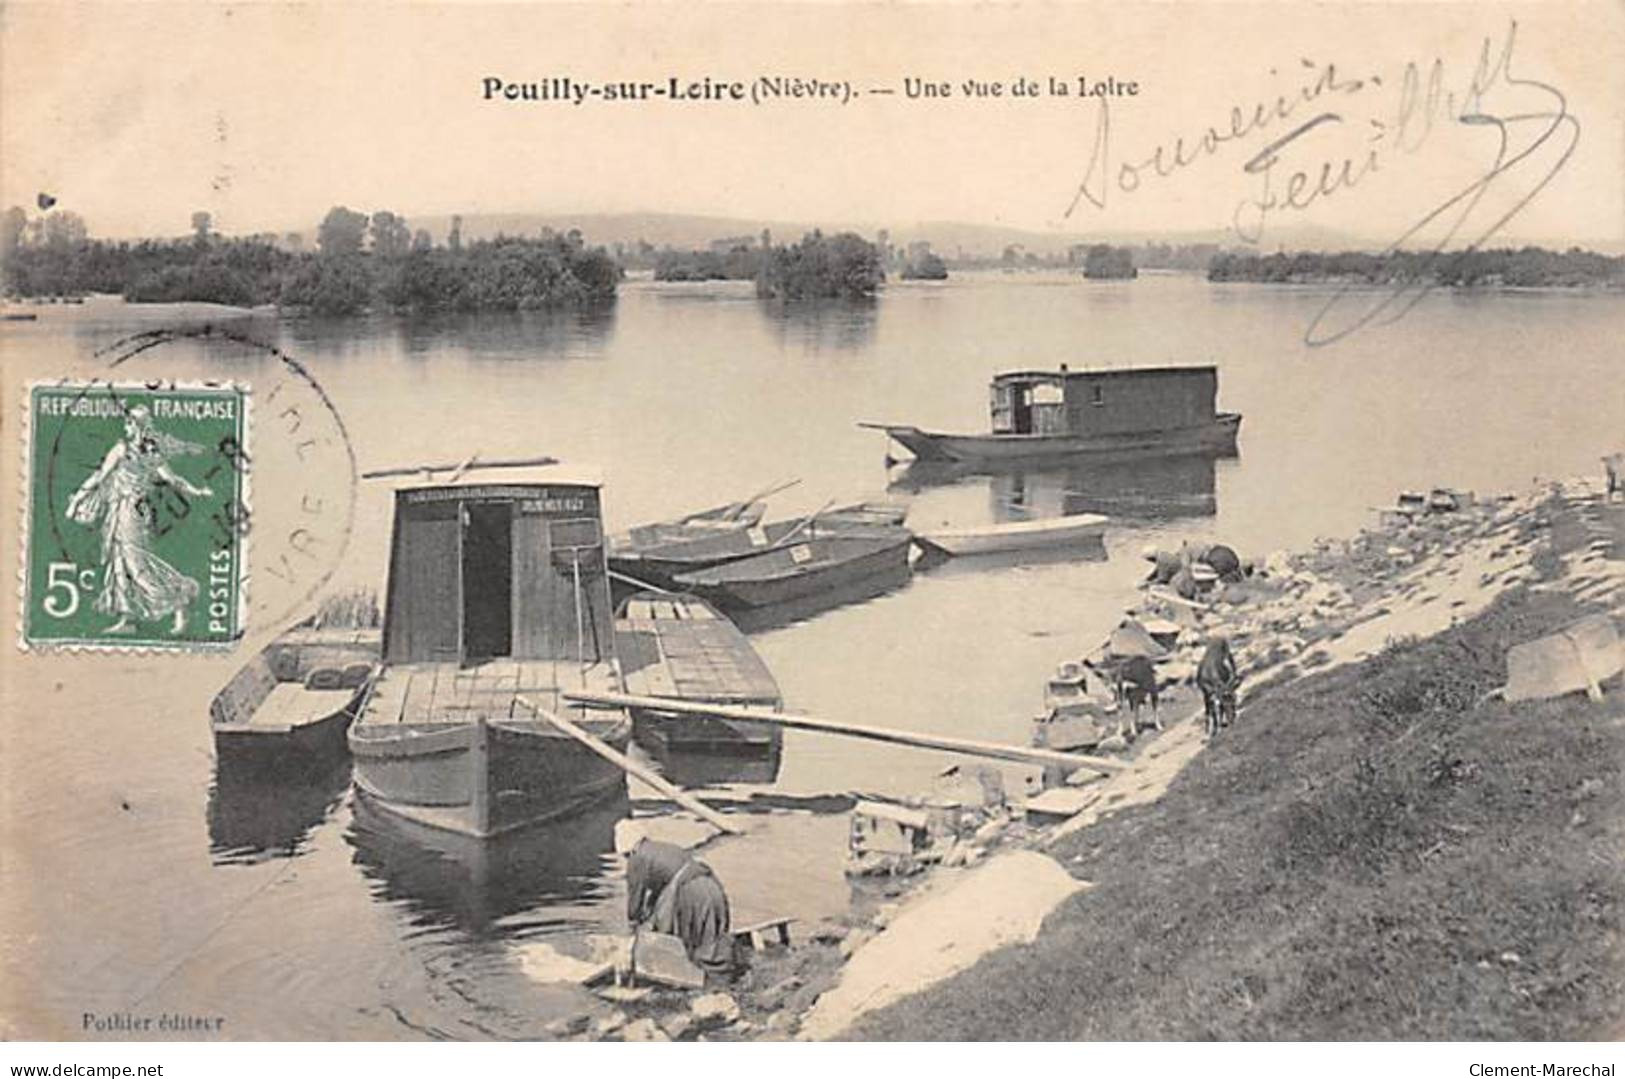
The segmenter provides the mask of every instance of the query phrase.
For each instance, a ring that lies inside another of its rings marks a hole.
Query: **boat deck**
[[[295,682],[282,682],[275,685],[257,709],[252,712],[241,726],[256,729],[283,730],[299,727],[323,719],[343,710],[357,694],[356,687],[337,689],[307,689],[303,684]]]
[[[611,663],[595,663],[584,668],[570,660],[496,658],[466,667],[450,662],[387,665],[381,672],[357,725],[463,723],[478,719],[529,719],[531,714],[515,700],[522,695],[543,708],[573,707],[559,698],[561,690],[587,689],[599,692],[622,692],[617,668]]]
[[[381,630],[377,627],[326,627],[322,628],[296,627],[285,632],[276,640],[278,644],[306,647],[326,647],[376,653],[380,650]]]
[[[628,687],[639,694],[714,702],[779,703],[780,691],[768,668],[732,623],[704,604],[672,599],[638,597],[629,602],[618,626],[628,638]]]

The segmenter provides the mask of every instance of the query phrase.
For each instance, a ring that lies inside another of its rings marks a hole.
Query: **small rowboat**
[[[842,525],[890,526],[902,526],[907,514],[907,507],[889,502],[865,501],[832,508],[819,514],[817,519],[819,523]]]
[[[1015,551],[1043,550],[1085,543],[1099,543],[1109,518],[1098,514],[1080,514],[1071,516],[1047,518],[974,527],[929,529],[917,533],[915,538],[922,548],[948,555],[959,556]]]
[[[217,761],[222,772],[248,773],[297,771],[311,773],[346,756],[345,735],[360,702],[375,675],[380,651],[379,629],[320,629],[296,627],[278,637],[244,665],[211,701],[210,714]]]
[[[678,581],[678,576],[774,552],[797,541],[854,531],[895,528],[899,513],[907,513],[905,508],[879,503],[860,503],[834,510],[826,508],[812,514],[743,528],[693,532],[669,542],[654,543],[610,550],[608,568],[625,578],[668,590],[686,590]]]
[[[770,671],[744,635],[709,603],[694,595],[641,592],[623,602],[617,617],[617,642],[629,694],[776,711],[783,705],[780,690]],[[634,737],[660,752],[773,753],[782,743],[782,729],[771,724],[633,709]]]
[[[678,574],[707,568],[746,558],[774,548],[793,534],[806,531],[804,520],[785,520],[733,530],[718,530],[633,549],[612,549],[608,561],[611,571],[663,588],[671,587]]]
[[[766,511],[766,503],[759,501],[747,503],[731,503],[690,514],[673,520],[637,526],[610,538],[610,547],[614,556],[633,553],[645,549],[744,530],[758,525]]]
[[[892,527],[814,532],[761,554],[676,576],[678,587],[701,594],[726,609],[767,607],[820,595],[864,579],[905,568],[913,536],[906,528]]]
[[[637,526],[609,538],[609,557],[632,556],[653,548],[745,530],[758,525],[766,511],[766,498],[796,485],[800,480],[791,480],[759,491],[743,499],[689,514],[672,520]]]

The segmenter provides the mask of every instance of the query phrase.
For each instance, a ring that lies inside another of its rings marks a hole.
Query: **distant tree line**
[[[795,244],[759,247],[740,244],[726,250],[661,251],[654,255],[654,278],[660,281],[754,280],[759,297],[788,300],[871,297],[886,279],[880,248],[851,232],[828,236],[816,230]]]
[[[725,251],[708,250],[682,251],[668,249],[658,252],[654,257],[654,279],[660,281],[755,280],[761,273],[765,258],[763,251],[753,247],[737,246]]]
[[[900,273],[903,280],[946,280],[949,275],[947,266],[943,259],[931,252],[926,252],[908,262]]]
[[[1084,253],[1083,276],[1090,279],[1132,279],[1138,276],[1132,251],[1126,247],[1119,247],[1103,244],[1093,244]]]
[[[1260,255],[1223,253],[1215,257],[1209,267],[1208,280],[1271,283],[1353,282],[1381,285],[1423,281],[1450,287],[1574,287],[1625,285],[1625,257],[1611,257],[1575,248],[1559,252],[1537,247],[1441,253],[1399,251],[1380,255],[1360,252],[1307,252]]]
[[[827,237],[816,229],[794,245],[772,247],[765,255],[761,271],[756,280],[757,295],[765,298],[787,300],[872,297],[886,278],[877,246],[850,231]]]
[[[435,246],[427,230],[411,231],[405,219],[387,210],[366,215],[339,205],[328,213],[317,230],[317,252],[305,252],[273,237],[227,238],[214,234],[209,213],[193,213],[190,239],[117,242],[88,239],[82,220],[60,211],[32,220],[19,207],[6,211],[0,231],[0,268],[5,293],[25,297],[81,295],[92,292],[120,293],[131,302],[199,301],[244,306],[268,304],[325,315],[345,315],[378,308],[413,312],[517,310],[597,304],[613,299],[622,271],[602,249],[588,248],[577,230],[562,235],[546,229],[540,237],[499,237],[464,245],[456,217],[444,246]]]
[[[1211,243],[1181,244],[1155,243],[1144,243],[1132,248],[1133,261],[1138,268],[1168,270],[1207,270],[1211,262],[1221,251],[1219,245]]]

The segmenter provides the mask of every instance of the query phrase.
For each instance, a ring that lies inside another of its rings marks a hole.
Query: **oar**
[[[614,570],[607,570],[608,576],[614,579],[633,586],[645,591],[650,591],[663,594],[672,595],[680,594],[674,591]]]
[[[725,515],[724,519],[736,519],[756,501],[761,500],[788,489],[797,485],[801,482],[801,478],[794,478],[769,487],[761,491],[754,493],[743,500],[735,503],[735,508]]]
[[[801,520],[792,530],[764,550],[773,550],[785,546],[795,536],[809,525],[821,514],[831,506],[836,499],[830,498],[817,511]]]

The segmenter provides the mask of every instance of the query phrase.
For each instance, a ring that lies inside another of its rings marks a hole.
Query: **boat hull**
[[[259,775],[273,773],[314,774],[341,761],[347,756],[346,735],[356,713],[354,701],[349,706],[330,713],[312,722],[280,730],[267,730],[250,727],[232,728],[217,726],[214,731],[217,768],[222,772]]]
[[[320,773],[346,758],[346,734],[370,686],[379,654],[376,631],[319,631],[299,628],[283,635],[242,666],[211,702],[210,717],[218,770],[225,773],[303,775]]]
[[[352,727],[348,742],[354,761],[354,785],[377,807],[420,826],[478,838],[501,835],[523,827],[570,816],[612,796],[625,794],[625,777],[619,767],[542,721],[480,719],[464,724],[362,724]],[[624,751],[630,735],[630,721],[623,715],[607,721],[595,715],[577,720],[584,728],[618,751]]]
[[[849,556],[818,559],[802,565],[783,566],[779,551],[758,559],[774,559],[774,564],[756,567],[757,559],[746,559],[706,572],[682,575],[676,580],[681,587],[698,593],[726,608],[761,608],[786,604],[818,596],[858,581],[906,569],[913,536],[900,529],[896,537],[879,540],[852,539],[864,547]]]
[[[1107,520],[1097,515],[1080,515],[1074,519],[1061,518],[1052,523],[1048,521],[1020,522],[977,529],[948,529],[917,533],[915,539],[922,548],[948,555],[963,556],[1022,551],[1048,550],[1072,545],[1101,543]]]
[[[732,504],[716,507],[675,520],[636,526],[610,539],[611,552],[634,553],[643,549],[696,540],[748,529],[759,524],[767,509],[764,502],[743,506]]]
[[[782,729],[776,725],[705,716],[684,715],[639,709],[632,711],[637,741],[659,752],[693,753],[718,756],[737,755],[744,756],[765,755],[777,752],[782,746]],[[730,703],[700,701],[696,703]]]
[[[1078,457],[1125,458],[1205,453],[1217,456],[1236,456],[1241,415],[1223,412],[1211,423],[1193,427],[1097,436],[1009,434],[964,435],[925,431],[913,426],[884,426],[887,435],[913,453],[917,460],[979,464]]]

